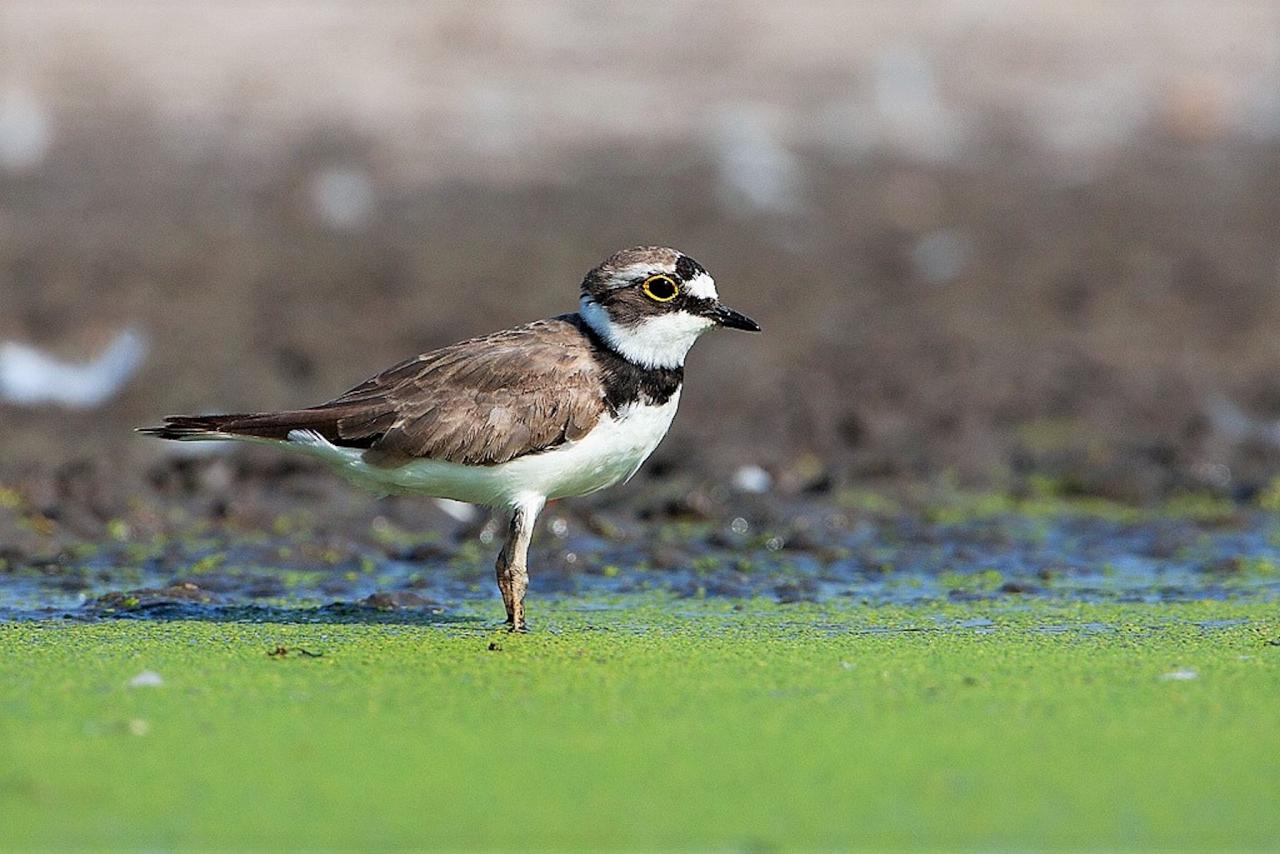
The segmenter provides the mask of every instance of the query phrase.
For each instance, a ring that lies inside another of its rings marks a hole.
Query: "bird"
[[[538,516],[548,501],[589,494],[630,479],[668,433],[680,399],[686,356],[700,335],[715,327],[760,332],[759,323],[721,303],[714,280],[702,265],[678,249],[644,245],[617,252],[589,271],[581,282],[578,311],[528,323],[417,355],[390,367],[325,403],[299,410],[234,414],[168,416],[160,426],[137,428],[143,434],[178,441],[236,440],[271,444],[322,460],[355,484],[379,494],[411,493],[480,505],[509,513],[506,538],[495,563],[497,583],[506,609],[506,627],[512,632],[527,632],[528,552]]]

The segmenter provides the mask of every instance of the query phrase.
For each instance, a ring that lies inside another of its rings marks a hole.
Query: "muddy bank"
[[[336,161],[376,170],[380,144],[339,129],[282,151],[245,173],[233,153],[212,147],[195,164],[153,142],[144,112],[139,136],[102,140],[69,115],[69,142],[32,175],[0,174],[7,228],[0,246],[0,337],[41,346],[68,360],[92,355],[121,328],[137,328],[150,345],[143,369],[110,401],[86,411],[0,402],[0,483],[46,504],[50,494],[93,490],[119,513],[113,494],[155,496],[154,481],[172,449],[136,440],[130,431],[167,413],[288,408],[322,401],[410,354],[504,326],[573,309],[582,272],[616,247],[644,240],[679,244],[714,272],[726,299],[759,319],[766,332],[751,338],[711,335],[691,355],[682,412],[653,463],[679,473],[727,480],[738,466],[754,463],[786,481],[796,469],[843,482],[956,475],[969,485],[1014,489],[1031,474],[1049,474],[1078,493],[1145,503],[1187,488],[1248,499],[1280,472],[1280,383],[1273,340],[1280,314],[1274,222],[1280,221],[1280,145],[1257,140],[1185,140],[1152,126],[1086,178],[1067,182],[1018,135],[989,127],[985,159],[927,165],[892,154],[850,161],[816,149],[797,161],[805,179],[805,213],[787,217],[721,208],[714,151],[698,146],[595,150],[579,158],[573,181],[500,188],[481,182],[406,182],[382,198],[376,220],[357,232],[337,230],[308,213],[307,183]]]
[[[665,591],[684,597],[767,598],[781,603],[843,599],[875,605],[1001,599],[1017,600],[1155,602],[1280,597],[1279,524],[1270,508],[1189,495],[1143,508],[1040,491],[1021,494],[965,492],[948,483],[876,490],[834,487],[791,496],[753,494],[667,474],[621,490],[613,497],[552,503],[542,517],[531,555],[531,605],[559,597]],[[104,538],[77,537],[74,519],[49,517],[9,495],[5,517],[12,535],[0,560],[0,609],[6,616],[163,617],[233,614],[246,619],[271,619],[285,610],[304,620],[433,620],[464,605],[494,601],[493,564],[503,530],[498,518],[411,498],[365,500],[318,472],[303,471],[256,483],[234,470],[221,491],[208,480],[221,477],[218,462],[201,461],[182,470],[194,483],[168,485],[175,495],[162,504],[135,503],[128,514],[106,522]],[[291,495],[282,498],[281,483],[293,485]]]
[[[1145,15],[1100,8],[1063,17],[1053,4],[1036,3],[1014,15],[979,19],[816,5],[781,16],[768,4],[727,6],[718,17],[670,8],[616,21],[577,9],[366,9],[339,3],[331,13],[365,34],[357,57],[341,29],[289,14],[152,10],[125,19],[107,10],[32,7],[13,15],[13,85],[0,100],[0,351],[77,362],[126,339],[146,345],[140,370],[102,400],[71,409],[0,393],[0,548],[8,565],[28,564],[81,543],[138,542],[204,528],[282,539],[298,517],[313,542],[363,542],[376,519],[450,538],[457,523],[425,501],[371,502],[304,462],[251,449],[202,457],[131,433],[169,413],[291,408],[315,403],[416,352],[574,307],[582,273],[617,247],[654,242],[680,246],[712,271],[726,300],[762,322],[762,336],[710,335],[694,349],[674,430],[632,485],[569,507],[626,527],[696,511],[722,528],[737,516],[735,483],[762,487],[778,518],[851,489],[957,488],[1114,501],[1147,509],[1187,493],[1258,507],[1280,473],[1280,286],[1280,140],[1275,129],[1272,19],[1248,4]],[[617,37],[643,19],[707,61],[691,66],[654,64],[644,41]],[[608,70],[568,60],[558,39],[576,31],[575,49],[610,44]],[[424,80],[472,81],[477,73],[495,87],[425,86]],[[155,50],[177,34],[198,50],[177,52]],[[762,26],[775,35],[768,57],[756,51]]]

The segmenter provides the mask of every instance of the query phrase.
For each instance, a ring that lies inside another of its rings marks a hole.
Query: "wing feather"
[[[598,421],[605,406],[600,371],[591,354],[591,344],[573,319],[567,317],[541,321],[457,344],[404,361],[309,412],[334,414],[337,438],[393,457],[402,455],[476,465],[500,463],[582,438]]]

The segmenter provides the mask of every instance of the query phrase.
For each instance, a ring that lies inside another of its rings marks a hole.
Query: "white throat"
[[[588,296],[580,298],[580,314],[588,325],[616,352],[635,364],[651,368],[674,368],[682,366],[688,352],[700,335],[713,325],[712,320],[682,311],[649,318],[636,325],[625,326],[614,323],[606,310]]]

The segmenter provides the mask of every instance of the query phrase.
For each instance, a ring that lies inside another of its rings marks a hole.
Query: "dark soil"
[[[0,341],[26,342],[68,359],[88,357],[120,328],[137,328],[151,343],[147,364],[116,398],[90,411],[0,404],[0,565],[49,575],[68,594],[180,583],[187,563],[221,552],[241,566],[331,563],[333,577],[313,592],[352,600],[381,593],[383,585],[343,582],[367,560],[411,587],[414,568],[460,561],[456,582],[426,581],[427,599],[478,583],[495,547],[424,501],[367,499],[307,462],[255,448],[203,456],[131,433],[167,414],[290,408],[322,401],[407,355],[512,324],[573,309],[582,273],[617,247],[662,242],[684,248],[716,275],[724,299],[762,322],[763,335],[712,334],[692,352],[680,416],[668,438],[632,485],[552,510],[568,519],[567,540],[542,543],[542,589],[641,583],[629,570],[611,579],[604,568],[646,562],[656,574],[677,570],[679,590],[762,592],[789,600],[820,595],[827,566],[845,583],[878,562],[848,538],[861,522],[849,516],[829,535],[794,529],[794,520],[842,514],[837,497],[851,489],[988,490],[1013,497],[1042,491],[1151,509],[1172,496],[1196,493],[1254,508],[1280,472],[1280,240],[1280,139],[1230,124],[1187,125],[1163,108],[1081,169],[1063,169],[1027,124],[980,111],[960,156],[927,158],[891,146],[859,152],[791,140],[795,205],[784,212],[726,202],[722,155],[711,136],[584,136],[520,181],[454,167],[434,173],[404,155],[404,140],[347,115],[273,127],[261,145],[243,114],[211,115],[205,137],[150,103],[100,58],[87,55],[47,91],[54,141],[38,165],[0,172]],[[368,177],[373,207],[358,227],[338,227],[315,214],[315,177],[331,170]],[[802,62],[779,73],[778,106],[812,117],[811,96],[846,94],[851,80],[806,77]],[[804,580],[733,569],[734,560],[766,558],[755,532],[777,533]],[[1041,560],[1020,553],[1003,585],[1011,596],[1043,586],[1034,576],[1078,552],[1057,547]],[[229,585],[237,597],[290,596],[293,589],[265,570]],[[1134,547],[1177,556],[1189,531],[1153,528]],[[895,514],[875,535],[908,544],[932,531]],[[734,473],[758,465],[770,475],[762,498],[733,491]],[[687,521],[701,533],[667,542],[651,532]],[[977,527],[997,556],[1017,534]],[[750,521],[748,541],[727,527],[738,516]],[[218,572],[192,582],[218,596]],[[934,44],[942,69],[957,56]],[[929,562],[914,552],[890,562]]]

